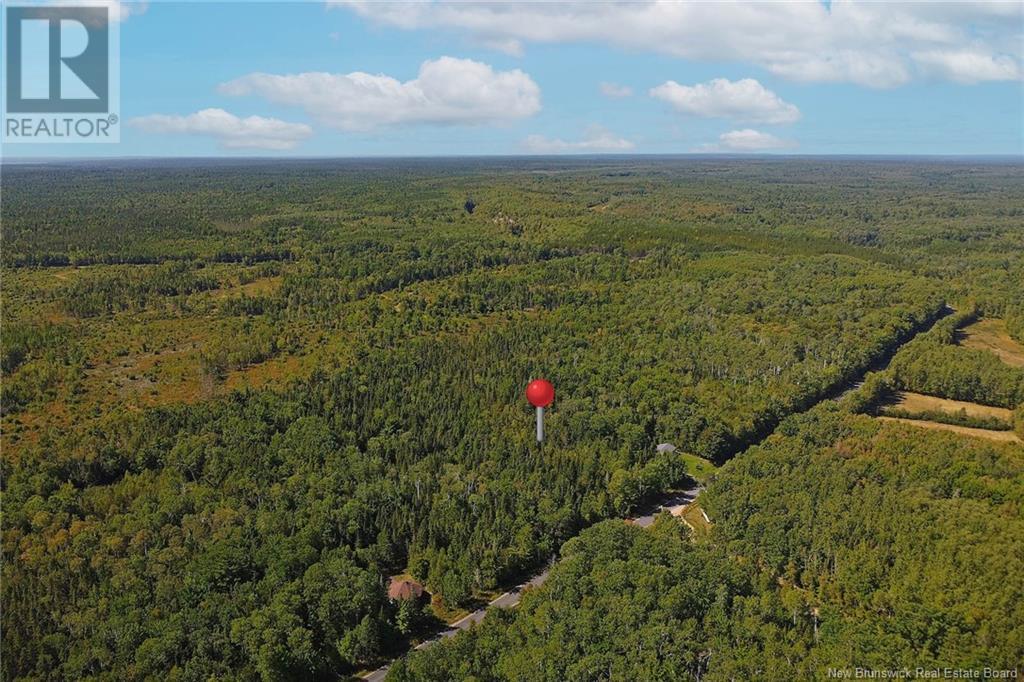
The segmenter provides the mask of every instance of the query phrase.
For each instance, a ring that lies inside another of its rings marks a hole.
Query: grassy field
[[[989,351],[995,354],[1007,364],[1017,367],[1024,367],[1024,347],[1009,336],[1004,320],[987,318],[969,325],[960,331],[958,335],[958,342],[966,347]]]
[[[706,537],[711,534],[712,524],[707,521],[698,502],[694,502],[685,507],[679,515],[686,525],[693,530],[696,537],[701,538]]]
[[[916,393],[904,391],[898,391],[889,406],[911,413],[920,413],[938,411],[953,414],[963,412],[970,417],[999,419],[1012,424],[1013,414],[1012,410],[969,402],[947,399]]]
[[[927,429],[943,430],[998,442],[1013,443],[1022,443],[1021,439],[1011,431],[998,431],[966,427],[950,424],[913,419],[880,416],[876,419],[893,422],[900,422]]]
[[[686,473],[702,484],[706,484],[708,477],[716,471],[716,467],[712,463],[705,459],[692,454],[684,453],[681,457],[685,464]]]

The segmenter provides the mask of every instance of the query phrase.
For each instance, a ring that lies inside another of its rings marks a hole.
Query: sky
[[[126,3],[119,8],[121,140],[116,144],[7,144],[4,157],[187,156],[374,156],[709,153],[975,155],[1024,155],[1024,3],[871,3],[840,0],[821,2],[449,3],[320,2]]]

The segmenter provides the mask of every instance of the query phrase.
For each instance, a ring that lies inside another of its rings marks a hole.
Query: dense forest
[[[388,672],[391,680],[612,680],[755,679],[793,679],[808,671],[804,659],[811,644],[813,626],[802,616],[795,624],[778,588],[767,575],[737,563],[717,547],[691,542],[683,524],[665,513],[648,531],[616,521],[605,521],[564,544],[560,560],[540,592],[527,594],[517,612],[494,610],[481,626],[398,663]]]
[[[666,513],[649,532],[612,520],[590,529],[564,545],[562,558],[543,587],[526,595],[518,612],[494,611],[480,627],[402,661],[388,673],[391,680],[825,679],[828,669],[873,669],[986,667],[1013,671],[1024,657],[1020,604],[1024,596],[1024,524],[1019,511],[1024,498],[1024,463],[1019,446],[998,445],[902,426],[884,425],[830,403],[783,422],[776,434],[725,465],[701,499],[716,526],[708,542],[687,542],[688,530]]]
[[[873,376],[847,408],[870,411],[875,395],[900,388],[1010,408],[1024,402],[1022,371],[955,339],[966,315],[998,317],[1019,342],[1024,331],[1023,171],[1013,164],[807,160],[532,160],[459,161],[132,162],[5,166],[2,359],[3,495],[3,676],[12,679],[338,679],[400,654],[438,625],[562,555],[548,586],[482,628],[393,669],[399,677],[527,679],[533,665],[551,679],[747,678],[759,670],[773,680],[813,674],[827,657],[839,663],[871,650],[870,633],[884,633],[890,653],[927,645],[932,660],[1009,661],[1021,643],[991,630],[1019,624],[990,605],[965,615],[973,581],[947,605],[928,591],[920,611],[904,614],[914,595],[852,571],[829,575],[817,552],[857,552],[865,532],[886,532],[895,559],[934,510],[912,507],[882,530],[869,525],[867,503],[851,517],[823,517],[833,544],[823,550],[798,504],[762,528],[771,497],[834,500],[816,513],[839,507],[857,485],[844,457],[810,461],[843,443],[867,460],[909,454],[870,474],[886,504],[912,491],[957,490],[964,520],[987,504],[1012,521],[1016,445],[982,447],[933,433],[923,443],[961,464],[944,473],[920,465],[919,434],[843,414],[791,417],[844,390],[901,348],[884,374]],[[670,518],[648,533],[616,522],[693,474],[696,457],[724,466],[705,496],[716,528],[710,543],[694,544]],[[523,387],[539,375],[557,386],[543,446],[536,445]],[[419,614],[387,598],[388,577],[402,572],[421,581],[435,600]],[[762,481],[742,468],[775,452],[782,468],[824,481]],[[900,619],[852,622],[884,602]],[[937,618],[952,624],[926,643],[915,630]],[[991,551],[995,529],[971,524],[980,550]],[[981,463],[1007,488],[988,495]],[[960,564],[938,562],[935,586]],[[611,641],[626,631],[633,656]],[[964,643],[984,630],[987,650]],[[976,565],[978,585],[992,571]],[[998,530],[1019,541],[1019,527]]]

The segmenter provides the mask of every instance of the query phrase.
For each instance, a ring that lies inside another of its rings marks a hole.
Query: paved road
[[[415,650],[426,649],[441,640],[452,636],[483,620],[489,608],[513,608],[520,602],[523,591],[530,587],[537,587],[543,584],[549,575],[550,567],[544,571],[496,598],[483,607],[452,623],[449,628],[416,646]],[[689,489],[674,493],[657,504],[650,510],[649,514],[628,519],[626,521],[645,528],[653,524],[655,516],[664,509],[675,515],[685,506],[693,501],[699,493],[700,488],[697,484]],[[370,682],[379,682],[384,679],[390,667],[390,664],[378,669],[362,678]]]
[[[664,510],[668,511],[673,515],[678,515],[684,507],[694,501],[699,493],[700,489],[699,485],[696,485],[686,490],[675,493],[664,499],[653,508],[648,514],[629,519],[627,521],[644,528],[648,527],[652,525],[657,514]]]
[[[513,608],[520,602],[522,593],[526,588],[540,586],[547,579],[550,569],[545,569],[544,571],[496,598],[483,607],[471,613],[454,623],[447,629],[430,639],[426,640],[415,647],[415,650],[421,650],[429,647],[441,640],[452,636],[476,623],[482,621],[488,608]],[[371,682],[378,682],[384,679],[390,666],[390,664],[379,669],[362,678]]]

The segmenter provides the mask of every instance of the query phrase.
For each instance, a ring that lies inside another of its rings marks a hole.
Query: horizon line
[[[221,155],[165,156],[138,155],[77,157],[73,156],[16,156],[4,155],[0,160],[0,165],[85,163],[91,162],[172,161],[290,161],[453,160],[569,160],[604,159],[611,160],[684,158],[691,159],[718,159],[797,160],[801,159],[902,160],[914,159],[931,160],[949,159],[958,160],[995,160],[1024,162],[1024,153],[915,153],[911,154],[891,153],[792,153],[788,154],[768,153],[737,153],[676,152],[672,153],[606,153],[584,154],[465,154],[355,155],[351,156],[335,155],[249,155],[243,156]]]

